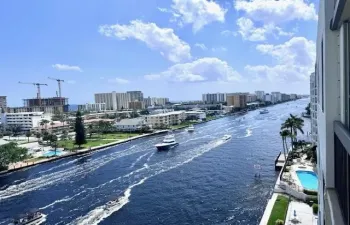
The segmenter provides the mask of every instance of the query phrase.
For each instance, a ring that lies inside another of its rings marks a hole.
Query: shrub
[[[277,221],[276,219],[275,225],[284,225],[284,221],[279,219]]]
[[[318,207],[319,209],[318,204],[313,204],[312,206],[313,212],[314,214],[318,214]]]
[[[308,195],[316,196],[319,194],[317,193],[319,192],[315,191],[304,189],[304,191],[303,192]]]
[[[314,204],[318,204],[318,200],[317,196],[307,196],[306,201],[306,203],[310,205],[311,206]]]

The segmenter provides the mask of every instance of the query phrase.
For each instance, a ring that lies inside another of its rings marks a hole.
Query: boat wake
[[[148,152],[140,156],[134,161],[130,167],[130,168],[134,168],[135,165],[143,158],[151,152]]]

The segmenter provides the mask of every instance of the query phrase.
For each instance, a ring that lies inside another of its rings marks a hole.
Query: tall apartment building
[[[247,97],[247,103],[253,102],[257,101],[257,96],[254,94],[248,94]]]
[[[186,113],[183,111],[175,111],[173,112],[163,113],[159,114],[149,115],[145,117],[145,120],[148,125],[150,125],[155,128],[165,126],[174,125],[179,124],[186,119]]]
[[[282,102],[287,101],[291,100],[290,99],[290,95],[286,94],[283,94],[282,92],[281,96]]]
[[[128,109],[130,100],[129,97],[130,96],[126,93],[116,93],[117,107],[118,110],[127,109]]]
[[[205,103],[215,103],[226,102],[226,94],[224,93],[209,93],[205,94],[202,94],[202,101]]]
[[[317,141],[317,135],[318,137],[317,130],[317,85],[315,76],[315,72],[312,72],[310,76],[310,106],[311,124],[311,136],[312,140],[316,145]]]
[[[102,112],[106,111],[106,103],[87,103],[83,105],[78,105],[78,110],[80,111],[97,112]]]
[[[117,110],[117,103],[116,92],[113,92],[109,93],[99,93],[95,94],[95,103],[105,103],[106,105],[106,110]]]
[[[144,100],[143,93],[140,91],[128,91],[127,93],[130,101],[142,101]]]
[[[318,21],[318,29],[316,47],[316,62],[315,77],[317,89],[317,127],[318,131],[317,160],[319,208],[319,225],[346,225],[350,224],[350,110],[350,103],[349,99],[350,93],[349,85],[350,77],[349,64],[350,52],[349,48],[350,44],[350,24],[348,19],[350,16],[350,2],[342,0],[322,0],[319,2]]]
[[[290,100],[296,100],[298,98],[297,95],[298,94],[290,94]]]
[[[142,101],[130,101],[128,104],[128,109],[133,110],[141,110],[145,108],[144,102]]]
[[[5,96],[0,96],[0,114],[2,109],[3,110],[5,111],[7,107],[7,97]]]
[[[267,102],[275,103],[273,101],[272,95],[271,95],[268,93],[266,93],[264,97],[264,101]]]
[[[265,96],[265,92],[263,91],[255,91],[255,93],[257,97],[258,100],[264,101]]]
[[[282,94],[279,92],[271,92],[272,97],[274,100],[274,102],[281,102],[282,100]]]
[[[227,106],[235,106],[237,108],[245,108],[247,104],[247,95],[245,94],[227,94]]]

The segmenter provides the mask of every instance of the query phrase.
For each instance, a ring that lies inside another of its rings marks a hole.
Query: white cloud
[[[172,12],[173,16],[172,20],[178,22],[180,26],[187,24],[192,24],[192,29],[194,33],[200,30],[205,26],[213,22],[225,22],[225,16],[226,10],[217,3],[213,1],[203,0],[173,0],[172,8]]]
[[[177,82],[201,82],[222,81],[226,82],[231,81],[241,81],[242,79],[241,75],[230,66],[229,67],[228,63],[217,58],[203,58],[187,63],[177,64],[172,66],[165,71],[158,74],[154,74],[146,75],[144,79],[152,80],[156,80],[163,79],[168,81]]]
[[[244,17],[240,17],[236,22],[238,27],[238,31],[241,36],[242,36],[243,40],[256,41],[263,41],[267,39],[266,35],[271,34],[272,34],[277,38],[276,34],[280,36],[291,36],[294,34],[291,32],[287,32],[283,31],[280,27],[276,26],[273,24],[266,24],[261,27],[256,27],[251,19]]]
[[[74,66],[63,64],[55,64],[51,66],[53,67],[53,68],[58,70],[61,71],[75,71],[82,72],[82,69],[78,66]]]
[[[268,24],[271,23],[275,24],[295,20],[305,20],[303,21],[312,20],[317,20],[317,15],[314,3],[310,3],[306,0],[243,0],[236,0],[234,4],[236,10],[245,12],[245,16],[250,18],[255,21],[261,21]]]
[[[220,46],[222,47],[213,47],[211,50],[214,52],[221,52],[219,51],[223,52],[226,52],[227,50],[227,48]]]
[[[221,35],[228,37],[229,36],[237,36],[237,32],[232,31],[228,30],[225,30],[221,32]]]
[[[183,41],[175,34],[173,29],[167,28],[162,28],[158,27],[155,23],[145,23],[139,20],[132,20],[129,25],[122,25],[118,24],[112,25],[103,25],[99,27],[99,32],[103,35],[110,37],[115,37],[121,40],[131,39],[132,38],[143,42],[151,49],[159,51],[164,57],[173,62],[180,62],[189,60],[191,57],[190,51],[191,49],[187,43]]]
[[[117,78],[119,77],[113,79],[109,79],[108,82],[111,83],[115,83],[122,84],[126,84],[130,83],[130,81],[122,78]]]
[[[69,80],[67,81],[66,82],[66,83],[71,84],[76,84],[76,81],[74,80]]]
[[[204,44],[200,43],[196,43],[195,46],[196,47],[201,48],[203,50],[207,50],[207,48]]]
[[[249,65],[245,66],[245,70],[256,76],[261,77],[265,77],[271,81],[291,81],[308,80],[310,73],[314,71],[314,67],[316,54],[316,50],[315,43],[303,37],[293,37],[288,41],[282,44],[278,45],[271,45],[265,44],[259,45],[255,48],[263,54],[270,56],[276,60],[276,65],[272,66],[262,65],[253,66]]]

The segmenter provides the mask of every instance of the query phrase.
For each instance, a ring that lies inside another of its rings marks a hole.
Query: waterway
[[[144,225],[165,224],[169,225],[190,224],[234,224],[253,225],[258,224],[276,180],[277,174],[274,170],[274,159],[282,148],[282,143],[279,135],[280,125],[291,113],[301,115],[308,102],[308,98],[268,107],[269,114],[259,114],[259,111],[252,111],[242,116],[223,118],[195,126],[195,132],[191,133],[181,130],[174,132],[180,145],[170,151],[156,152],[154,145],[162,141],[164,134],[140,139],[82,156],[65,159],[0,176],[0,224],[9,224],[14,217],[35,209],[40,210],[48,216],[45,224],[109,224]],[[105,206],[108,201],[119,198],[119,203],[112,209],[106,210]],[[227,143],[220,140],[224,134],[229,134],[233,137]],[[305,119],[304,132],[310,131],[310,119]],[[254,176],[260,172],[260,179]]]

